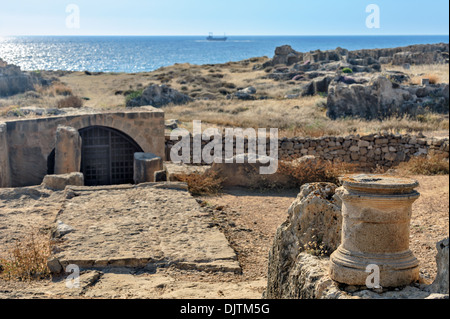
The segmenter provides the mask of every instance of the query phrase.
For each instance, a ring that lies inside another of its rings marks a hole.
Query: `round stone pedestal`
[[[366,280],[371,273],[367,266],[376,265],[380,271],[379,282],[381,287],[396,287],[406,285],[419,279],[418,261],[409,249],[409,229],[413,202],[421,195],[413,189],[418,186],[418,182],[410,179],[397,178],[381,175],[369,175],[363,174],[344,177],[342,181],[343,186],[336,191],[337,195],[342,199],[342,237],[341,244],[335,252],[330,256],[330,275],[332,279],[338,282],[350,285],[366,285]]]

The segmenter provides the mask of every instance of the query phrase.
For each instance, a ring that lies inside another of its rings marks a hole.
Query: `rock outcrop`
[[[329,50],[325,51],[317,50],[303,53],[296,51],[288,45],[281,46],[276,48],[274,57],[263,65],[264,68],[281,64],[289,66],[294,65],[298,68],[307,65],[313,65],[318,62],[327,63],[342,61],[354,65],[366,66],[391,63],[395,65],[414,64],[449,64],[449,43],[439,43],[437,44],[424,44],[393,48],[371,49],[356,50],[350,51],[339,47],[334,50]]]
[[[303,185],[298,196],[289,209],[287,219],[277,230],[272,247],[269,253],[268,276],[267,288],[262,297],[268,299],[448,299],[448,238],[436,244],[438,252],[436,258],[438,269],[435,281],[430,285],[423,283],[416,283],[395,289],[370,289],[365,286],[352,286],[339,284],[332,280],[329,275],[330,260],[327,255],[311,248],[310,242],[316,242],[320,239],[332,248],[336,248],[340,243],[340,231],[342,226],[341,203],[335,193],[337,186],[329,183],[314,183]]]
[[[393,116],[401,116],[406,115],[415,116],[426,113],[424,111],[431,111],[439,113],[448,113],[448,84],[441,84],[422,86],[408,86],[399,84],[385,76],[380,75],[370,79],[370,82],[363,84],[357,80],[353,83],[347,81],[347,83],[338,78],[331,82],[328,89],[327,114],[331,119],[346,117],[356,117],[370,120],[373,119],[382,119]]]
[[[193,100],[192,98],[176,90],[171,88],[166,85],[151,85],[143,90],[142,95],[135,98],[129,100],[126,104],[127,107],[137,107],[141,106],[150,105],[158,108],[170,104],[178,105],[185,104]]]
[[[22,72],[20,67],[14,65],[8,64],[1,59],[0,60],[0,97],[5,97],[10,96],[16,94],[34,90],[34,86],[37,84],[44,84],[47,82],[37,75],[38,74],[27,72]]]
[[[435,293],[445,294],[449,295],[449,237],[441,241],[436,244],[437,253],[436,258],[437,270],[437,274],[435,279],[430,288],[431,291]]]
[[[300,280],[298,276],[304,276],[301,271],[303,263],[299,254],[306,251],[319,255],[326,255],[335,250],[340,245],[342,219],[339,198],[335,195],[336,185],[329,183],[313,183],[303,185],[297,198],[289,208],[287,220],[277,229],[272,248],[269,254],[267,297],[272,299],[287,298],[314,298],[314,293],[305,293],[302,289],[302,285],[296,285]]]
[[[240,100],[254,100],[256,99],[254,95],[256,92],[256,88],[252,87],[249,87],[239,90],[231,96]]]

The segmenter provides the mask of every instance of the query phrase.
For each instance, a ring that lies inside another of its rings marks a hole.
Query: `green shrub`
[[[349,68],[345,68],[341,70],[343,71],[341,72],[348,74],[353,73],[353,70]]]
[[[143,89],[141,90],[132,91],[126,95],[126,101],[127,103],[132,100],[136,98],[140,98],[143,94]]]

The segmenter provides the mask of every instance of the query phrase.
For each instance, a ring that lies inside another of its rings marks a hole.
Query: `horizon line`
[[[278,37],[318,37],[329,37],[352,36],[367,36],[371,37],[384,36],[445,36],[449,38],[450,34],[375,34],[326,34],[308,35],[304,34],[300,35],[278,34],[273,34],[261,35],[257,34],[253,35],[249,34],[243,35],[235,34],[237,35],[225,35],[232,38],[233,36],[240,37],[246,36],[261,37],[271,37],[269,36]],[[31,35],[22,34],[20,35],[0,35],[0,37],[30,37],[61,36],[75,37],[90,36],[96,37],[103,36],[118,37],[122,36],[139,37],[179,37],[195,37],[206,36],[206,34],[190,35],[181,35],[183,34],[176,35],[170,34],[166,35],[162,34],[155,35],[123,34],[82,34],[78,35],[74,34],[39,34]]]

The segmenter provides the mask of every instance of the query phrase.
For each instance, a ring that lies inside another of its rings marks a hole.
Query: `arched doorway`
[[[134,140],[124,133],[108,127],[98,126],[92,126],[78,130],[82,139],[81,171],[84,175],[85,185],[89,186],[133,183],[133,178],[134,152],[144,152]]]

